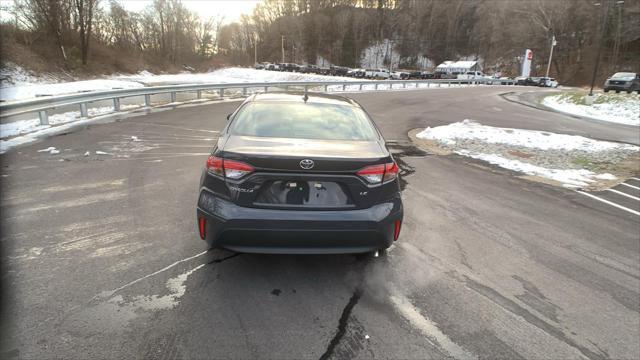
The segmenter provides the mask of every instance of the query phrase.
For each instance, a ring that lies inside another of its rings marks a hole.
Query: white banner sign
[[[528,49],[526,49],[524,59],[523,57],[521,76],[524,77],[530,77],[532,58],[533,58],[533,54],[532,50]]]

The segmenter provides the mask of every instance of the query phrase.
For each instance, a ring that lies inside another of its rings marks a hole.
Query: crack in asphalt
[[[356,288],[354,292],[349,301],[343,310],[338,324],[337,332],[331,340],[326,349],[319,359],[321,360],[325,360],[329,359],[345,334],[347,325],[353,309],[358,302],[362,294],[362,290],[360,288]]]
[[[216,259],[211,260],[208,264],[220,263],[243,254],[240,253],[235,253],[233,254],[222,258]]]

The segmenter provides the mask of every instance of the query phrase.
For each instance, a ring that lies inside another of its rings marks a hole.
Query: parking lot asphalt
[[[414,148],[406,135],[410,129],[472,119],[488,125],[552,131],[638,144],[637,127],[576,119],[511,103],[498,96],[506,87],[469,88],[349,94],[366,108],[389,141],[402,170],[405,217],[400,239],[385,258],[364,260],[348,255],[314,256],[248,255],[206,250],[196,231],[195,211],[200,173],[211,148],[237,102],[227,102],[155,112],[110,123],[90,125],[1,155],[2,272],[3,304],[0,358],[143,358],[147,359],[218,358],[322,359],[337,358],[479,358],[592,359],[640,358],[640,217],[570,190],[528,181],[481,162],[457,156],[437,157]],[[52,146],[62,151],[58,154],[37,151]]]

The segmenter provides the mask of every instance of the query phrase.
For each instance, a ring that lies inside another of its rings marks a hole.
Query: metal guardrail
[[[93,102],[109,100],[113,102],[114,113],[120,111],[120,99],[138,96],[144,96],[144,106],[148,108],[152,107],[151,96],[161,94],[170,94],[171,103],[176,102],[176,93],[196,93],[196,99],[202,99],[202,91],[217,91],[220,98],[224,98],[226,90],[237,89],[242,89],[242,94],[246,96],[249,89],[263,88],[266,93],[271,89],[288,90],[294,88],[306,91],[315,88],[322,88],[325,92],[329,92],[329,86],[341,86],[342,91],[347,91],[347,86],[352,87],[356,86],[360,92],[364,87],[373,85],[375,90],[379,89],[380,85],[389,85],[389,90],[412,88],[408,85],[413,84],[413,88],[420,88],[419,84],[427,84],[427,88],[432,86],[440,88],[443,84],[454,85],[470,85],[491,84],[514,85],[516,80],[484,79],[463,80],[453,79],[433,79],[431,80],[374,80],[352,81],[306,82],[307,81],[289,82],[224,83],[214,83],[156,86],[128,89],[117,89],[102,91],[85,92],[56,96],[48,96],[0,104],[0,118],[6,118],[31,113],[38,113],[41,125],[48,125],[48,111],[64,106],[78,105],[81,117],[88,117],[88,104]],[[401,88],[393,87],[397,84],[402,84]]]

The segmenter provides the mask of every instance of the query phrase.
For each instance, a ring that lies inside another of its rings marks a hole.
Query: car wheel
[[[627,93],[630,94],[634,91],[632,90],[627,90]]]
[[[605,93],[609,92],[609,89],[606,89],[605,87],[604,91]]]
[[[620,90],[615,90],[615,93],[620,93]]]

